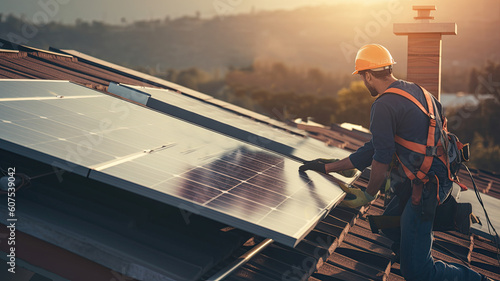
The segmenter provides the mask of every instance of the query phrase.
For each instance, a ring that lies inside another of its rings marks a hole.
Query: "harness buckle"
[[[431,118],[430,121],[430,126],[432,127],[436,127],[436,120]]]
[[[413,173],[414,177],[411,181],[412,185],[417,185],[426,184],[428,181],[429,183],[429,176],[425,173],[418,169]]]
[[[427,146],[426,149],[426,156],[439,156],[438,153],[438,146]]]
[[[430,126],[435,127],[436,127],[436,116],[434,114],[430,114],[430,112],[428,115],[430,123]]]
[[[415,178],[411,180],[411,182],[412,186],[419,185],[423,184],[423,181],[417,177],[415,177]]]

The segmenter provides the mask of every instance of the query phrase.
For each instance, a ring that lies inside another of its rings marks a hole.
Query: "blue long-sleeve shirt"
[[[396,134],[400,137],[409,141],[420,143],[425,145],[427,141],[429,118],[412,102],[406,98],[396,94],[385,93],[378,97],[371,106],[370,129],[372,136],[371,140],[366,143],[349,157],[355,168],[362,170],[371,165],[372,159],[388,165],[391,162],[395,151],[403,163],[411,170],[419,168],[423,159],[422,155],[414,153],[395,142],[394,138]],[[409,93],[417,99],[428,110],[427,105],[423,92],[419,86],[413,83],[401,80],[398,80],[390,85],[389,88],[399,88]],[[431,169],[439,178],[440,182],[447,180],[446,170],[444,165],[435,157]],[[442,115],[442,105],[435,99],[437,109]]]

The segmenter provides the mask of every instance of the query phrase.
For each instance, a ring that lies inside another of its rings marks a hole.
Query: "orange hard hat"
[[[357,74],[359,71],[371,69],[372,70],[379,68],[383,69],[387,66],[391,65],[396,64],[390,53],[386,48],[381,45],[377,44],[369,44],[360,48],[356,55],[355,64],[355,71],[351,74]]]

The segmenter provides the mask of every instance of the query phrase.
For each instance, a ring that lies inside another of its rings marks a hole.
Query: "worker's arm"
[[[380,188],[385,180],[386,174],[389,164],[384,164],[375,160],[372,160],[372,166],[369,183],[365,191],[360,190],[362,189],[349,187],[347,192],[348,194],[344,200],[339,205],[351,208],[357,208],[365,205],[374,200],[377,196]]]
[[[305,161],[303,165],[299,167],[299,171],[303,172],[308,170],[312,170],[317,171],[323,173],[337,172],[346,177],[352,177],[356,175],[356,171],[352,163],[349,158],[341,159],[343,160],[333,159],[329,159],[320,158],[310,161]]]
[[[354,169],[355,168],[348,156],[347,158],[334,162],[325,164],[325,167],[326,173],[343,171],[346,170]]]
[[[389,164],[384,164],[375,160],[372,161],[372,162],[369,182],[367,187],[366,192],[372,196],[375,196],[378,192],[385,180],[387,175],[386,174],[388,170],[389,166]]]

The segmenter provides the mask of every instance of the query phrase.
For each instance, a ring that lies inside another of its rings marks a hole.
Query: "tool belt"
[[[472,212],[472,205],[469,203],[458,203],[453,196],[449,196],[443,203],[436,208],[436,213],[433,224],[433,231],[445,231],[454,230],[466,235],[470,235],[470,229],[472,224],[475,223],[482,225],[480,220]],[[377,216],[367,216],[372,233],[377,233],[381,230],[386,229],[396,228],[400,227],[400,216],[390,216],[381,215]]]

